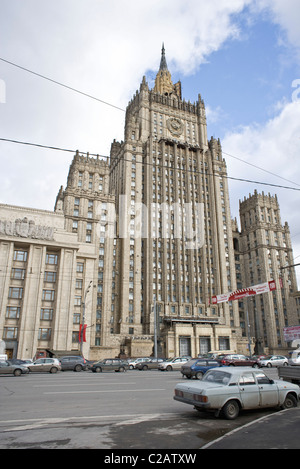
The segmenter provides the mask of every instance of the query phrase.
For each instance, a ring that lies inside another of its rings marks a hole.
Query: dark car
[[[105,371],[110,371],[123,372],[129,369],[129,367],[128,362],[117,358],[113,358],[115,359],[104,359],[97,362],[93,364],[90,368],[92,372],[96,372],[97,373]]]
[[[212,360],[200,358],[196,358],[189,361],[183,365],[182,364],[181,371],[182,375],[187,377],[189,379],[193,377],[197,379],[202,379],[203,376],[209,369],[221,366],[223,365],[217,360]]]
[[[141,370],[158,369],[159,364],[165,360],[161,358],[151,358],[153,359],[149,359],[142,362],[140,362],[134,367],[137,369]]]
[[[222,365],[227,366],[244,366],[259,367],[259,362],[258,360],[254,358],[254,359],[248,357],[244,355],[238,354],[232,354],[228,355],[225,355],[220,361]]]
[[[1,361],[0,364],[0,374],[12,374],[15,376],[20,376],[20,375],[29,373],[29,369],[25,366],[18,364],[12,364],[8,361]]]
[[[83,370],[86,370],[88,367],[87,363],[84,357],[78,356],[64,356],[66,357],[62,357],[59,359],[61,366],[61,371],[65,371],[69,370],[79,372]]]
[[[8,359],[10,360],[6,360],[12,365],[22,365],[26,366],[26,364],[30,364],[34,362],[33,361],[28,359],[29,360],[15,359]]]

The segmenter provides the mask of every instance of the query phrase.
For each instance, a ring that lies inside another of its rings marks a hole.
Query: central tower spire
[[[160,66],[159,70],[162,71],[168,71],[167,63],[166,61],[165,52],[164,43],[162,44],[161,59]]]
[[[174,95],[181,99],[181,84],[179,81],[177,84],[173,85],[171,74],[168,69],[165,53],[164,43],[162,44],[161,57],[160,66],[155,81],[154,91],[161,94],[165,95],[169,95],[173,94]]]

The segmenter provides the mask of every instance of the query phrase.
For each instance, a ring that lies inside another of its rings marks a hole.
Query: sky
[[[139,87],[144,74],[151,89],[159,67],[162,43],[164,42],[168,67],[174,83],[181,79],[183,98],[196,103],[199,92],[206,105],[208,137],[220,138],[228,171],[232,218],[239,218],[239,201],[256,191],[278,196],[282,224],[288,222],[291,232],[295,263],[300,262],[300,79],[300,0],[142,0],[0,0],[0,138],[66,149],[72,151],[58,151],[0,140],[0,203],[43,209],[52,211],[59,188],[66,185],[68,171],[75,151],[108,156],[113,139],[123,141],[125,112],[127,105]],[[300,265],[295,272],[300,278]],[[236,179],[255,181],[250,183]]]

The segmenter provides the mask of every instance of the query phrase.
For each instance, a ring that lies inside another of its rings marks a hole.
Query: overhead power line
[[[107,156],[88,152],[84,152],[77,150],[68,149],[59,147],[45,145],[27,142],[20,141],[11,139],[1,138],[0,137],[0,141],[8,142],[12,143],[21,144],[25,145],[38,147],[48,149],[67,152],[74,153],[78,152],[77,151],[81,154],[85,154],[90,156],[94,156],[104,158],[110,158]]]
[[[50,78],[19,65],[0,57],[0,60],[13,66],[32,74],[49,81],[63,87],[80,94],[95,100],[121,111],[125,112],[125,110],[117,106],[86,93],[79,90],[73,87],[69,86]]]
[[[92,95],[81,91],[75,88],[53,79],[10,61],[6,59],[0,57],[0,60],[6,63],[22,70],[58,85],[82,95],[102,103],[125,113],[127,111],[120,107],[108,102],[98,98]],[[270,171],[253,164],[226,152],[222,150],[223,154],[240,161],[255,168],[260,170],[300,187],[300,184],[285,178]],[[275,187],[280,187],[282,188],[296,190],[296,188],[294,188],[254,181],[243,180],[238,178],[228,177],[228,179],[237,180],[241,181],[267,185]],[[20,143],[54,149],[59,150],[63,150],[56,147],[49,147],[41,145],[34,144],[21,142],[15,142]],[[108,156],[97,155],[90,153],[90,155],[95,156],[99,156],[109,158]],[[146,118],[141,118],[148,122],[150,121]],[[74,150],[64,150],[72,152]]]
[[[298,191],[300,191],[300,188],[293,187],[289,186],[285,186],[271,183],[241,178],[233,177],[226,175],[222,175],[227,179],[254,184],[262,185],[284,189]],[[0,138],[0,141],[4,141],[7,142],[27,145],[45,148],[46,149],[56,150],[76,153],[76,151],[70,149],[66,149],[57,147],[31,143],[29,142],[24,142],[10,139]],[[207,174],[200,171],[180,168],[174,168],[178,171],[183,171],[194,174],[202,174],[200,175]],[[111,157],[92,153],[86,152],[77,151],[81,154],[85,154],[91,156],[97,156],[108,159]],[[141,162],[136,161],[136,163],[146,165],[153,166],[153,163]],[[162,165],[155,165],[164,169],[175,169],[168,167]],[[132,161],[123,157],[123,161],[131,162]],[[216,176],[218,173],[212,174],[208,174],[206,175]]]

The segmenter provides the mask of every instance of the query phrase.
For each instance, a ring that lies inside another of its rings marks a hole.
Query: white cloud
[[[124,109],[140,84],[143,75],[147,73],[149,80],[154,77],[159,66],[161,45],[164,40],[170,70],[186,76],[197,72],[201,64],[209,60],[212,53],[219,50],[231,40],[243,40],[245,32],[240,30],[240,14],[247,10],[248,25],[263,13],[281,28],[281,40],[300,50],[300,16],[299,0],[144,0],[87,0],[53,0],[47,3],[36,0],[2,0],[0,10],[0,28],[1,56],[16,63],[108,102]],[[112,139],[123,140],[124,113],[8,65],[0,61],[0,79],[5,88],[5,103],[0,101],[1,137],[108,155]],[[52,210],[60,184],[65,184],[72,153],[49,151],[0,142],[1,167],[0,176],[0,202]],[[253,123],[227,134],[222,142],[224,151],[235,155],[295,182],[299,182],[299,101],[287,102],[283,100],[273,106],[274,117],[260,127]],[[300,193],[257,185],[258,189],[278,193],[283,221],[288,220],[294,235],[300,232],[297,210]],[[284,185],[292,184],[239,162],[225,155],[230,176],[266,181]],[[232,211],[236,216],[238,200],[254,190],[255,185],[230,181]],[[221,125],[231,109],[211,108],[207,102],[207,113],[210,121]],[[300,254],[300,245],[294,237],[295,255]]]
[[[237,157],[250,164],[246,164],[225,154],[224,156],[227,162],[229,177],[238,178],[273,184],[281,186],[298,188],[297,191],[260,184],[253,184],[231,180],[229,181],[232,215],[238,218],[238,201],[252,194],[255,190],[273,195],[277,194],[280,207],[282,225],[287,221],[290,227],[295,257],[300,255],[300,219],[299,215],[300,197],[300,171],[299,158],[300,136],[300,100],[279,105],[280,112],[263,126],[253,124],[226,135],[222,142],[224,152]],[[257,168],[264,168],[264,172]]]
[[[1,56],[24,67],[94,96],[124,109],[140,84],[143,75],[150,70],[155,74],[159,66],[161,45],[164,40],[170,70],[188,74],[194,72],[210,53],[219,49],[227,40],[238,37],[239,32],[235,15],[243,10],[250,0],[228,0],[224,2],[200,0],[153,0],[149,1],[131,0],[91,0],[84,2],[77,0],[53,0],[49,2],[15,0],[1,3],[0,28]],[[108,155],[112,139],[123,140],[124,113],[9,65],[0,61],[0,77],[6,85],[6,103],[0,105],[1,137]],[[0,173],[0,202],[52,209],[59,186],[65,182],[71,155],[4,143],[0,143],[0,150],[5,167]],[[50,182],[44,186],[44,191],[36,198],[46,173],[49,181],[55,181],[52,189]]]
[[[285,34],[285,37],[282,39],[284,43],[287,39],[290,44],[291,44],[300,49],[300,30],[299,26],[300,20],[300,15],[299,0],[256,0],[256,6],[263,10],[267,11],[271,16],[272,20],[280,26]]]

